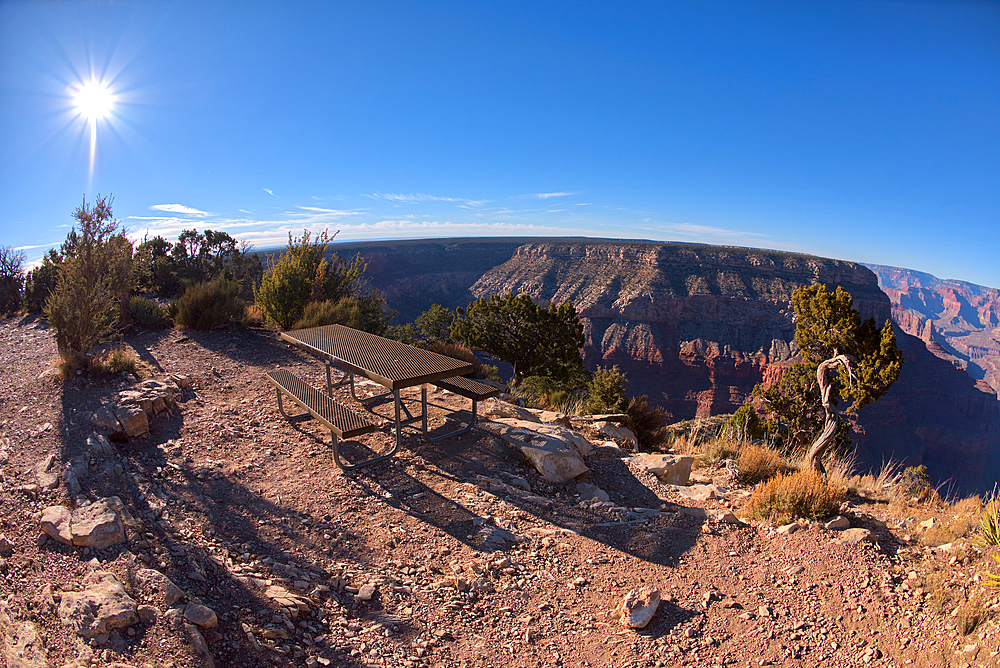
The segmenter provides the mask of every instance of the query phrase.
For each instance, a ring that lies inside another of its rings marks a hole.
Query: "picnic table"
[[[497,389],[461,376],[472,373],[473,364],[342,325],[329,325],[280,333],[281,338],[315,356],[325,363],[327,385],[325,394],[282,368],[265,375],[276,387],[279,410],[290,420],[314,417],[331,429],[335,462],[344,470],[356,469],[393,457],[400,447],[402,427],[422,418],[423,436],[430,441],[436,441],[468,431],[475,423],[478,401],[499,394]],[[340,369],[346,376],[335,385],[349,383],[352,398],[364,404],[392,395],[394,403],[395,423],[395,443],[389,452],[355,464],[345,464],[341,459],[338,447],[338,438],[351,438],[378,428],[333,398],[332,366]],[[428,383],[472,399],[473,403],[472,420],[462,429],[436,437],[429,436],[427,426],[427,387]],[[414,417],[401,399],[400,390],[421,384],[422,415]],[[354,380],[355,373],[386,387],[386,392],[367,397],[357,396]],[[305,415],[287,416],[282,405],[282,393],[287,395],[309,412]]]

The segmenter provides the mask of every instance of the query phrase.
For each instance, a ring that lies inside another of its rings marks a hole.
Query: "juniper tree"
[[[568,301],[559,306],[551,303],[547,309],[536,305],[526,293],[518,296],[510,293],[503,296],[495,295],[477,300],[464,309],[460,308],[450,331],[450,337],[471,347],[481,349],[512,365],[514,374],[513,384],[518,384],[526,377],[534,375],[547,376],[558,379],[567,379],[583,368],[580,350],[584,343],[583,326],[580,322],[572,302]]]
[[[788,452],[808,449],[806,456],[807,466],[824,473],[822,458],[829,449],[846,450],[849,446],[849,425],[838,417],[838,404],[847,403],[844,413],[855,413],[868,404],[881,398],[898,378],[903,362],[902,355],[897,346],[891,320],[887,320],[880,329],[872,318],[862,322],[850,295],[839,286],[833,294],[822,283],[797,289],[793,294],[796,328],[795,339],[804,360],[788,369],[778,383],[766,388],[758,385],[753,394],[763,401],[777,439]]]

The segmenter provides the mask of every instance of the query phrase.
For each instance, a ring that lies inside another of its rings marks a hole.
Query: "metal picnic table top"
[[[474,370],[472,364],[415,347],[396,341],[341,325],[324,326],[281,332],[281,338],[334,365],[366,377],[393,391],[408,387],[468,374]]]

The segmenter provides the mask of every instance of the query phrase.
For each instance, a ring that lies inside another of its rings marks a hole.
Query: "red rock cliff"
[[[892,316],[891,304],[872,271],[855,263],[780,252],[675,244],[591,242],[587,243],[532,243],[519,247],[510,260],[490,270],[470,288],[475,297],[510,292],[530,294],[538,303],[574,301],[586,329],[585,362],[588,367],[617,364],[629,377],[631,394],[645,394],[666,409],[675,420],[731,412],[741,405],[758,382],[773,382],[796,357],[790,299],[795,288],[819,282],[849,291],[862,318],[874,317],[880,325]],[[956,368],[943,349],[898,332],[905,359],[903,376],[886,397],[863,411],[855,423],[855,438],[862,465],[877,466],[892,457],[908,465],[925,463],[935,481],[954,480],[956,491],[983,491],[1000,477],[1000,413],[990,389]],[[915,319],[910,324],[916,330],[927,326]]]

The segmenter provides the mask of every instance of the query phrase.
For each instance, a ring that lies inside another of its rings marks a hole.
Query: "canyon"
[[[881,290],[877,274],[859,263],[775,251],[683,244],[562,239],[463,239],[343,245],[345,250],[368,258],[371,286],[383,291],[402,321],[410,320],[435,302],[451,308],[494,293],[527,293],[540,304],[573,300],[586,329],[584,356],[587,368],[616,365],[628,375],[630,395],[646,395],[676,421],[732,412],[746,400],[756,383],[773,383],[797,358],[791,297],[796,288],[819,282],[849,291],[862,318],[874,317],[879,324],[893,317],[898,323],[897,340],[906,360],[900,379],[884,398],[851,419],[859,469],[870,471],[893,459],[906,467],[923,464],[942,491],[960,494],[988,492],[1000,478],[1000,410],[996,395],[994,356],[977,352],[988,345],[985,325],[996,322],[996,303],[969,290],[963,301],[933,295],[934,288],[901,282]],[[944,332],[969,331],[964,337],[947,338]]]

